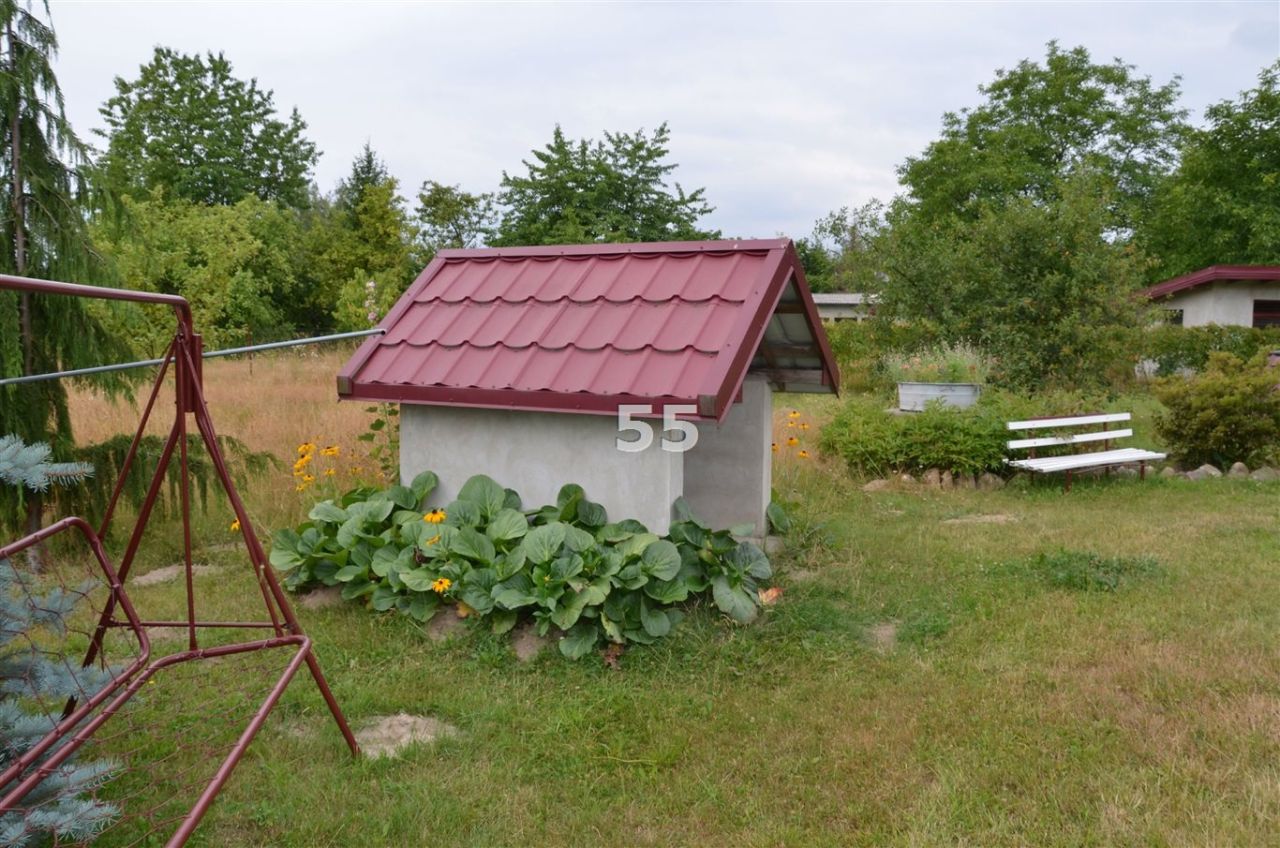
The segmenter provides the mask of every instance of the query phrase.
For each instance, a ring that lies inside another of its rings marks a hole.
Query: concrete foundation
[[[665,534],[669,526],[671,504],[683,492],[683,454],[661,451],[657,439],[649,449],[633,454],[616,450],[617,419],[607,416],[482,409],[401,404],[400,472],[405,482],[428,468],[439,476],[441,484],[429,501],[432,506],[442,506],[455,499],[459,489],[472,475],[485,474],[520,494],[526,509],[554,502],[560,487],[567,483],[581,484],[590,499],[605,506],[611,520],[638,519],[655,533]]]
[[[765,378],[749,374],[743,385],[743,401],[734,404],[721,426],[707,421],[698,423],[699,439],[694,448],[684,454],[684,495],[695,515],[715,529],[723,529],[742,524],[752,525],[756,529],[749,535],[761,537],[767,535],[766,511],[771,495],[772,392]]]
[[[581,484],[590,499],[605,506],[611,521],[635,518],[660,535],[669,531],[671,504],[682,494],[700,519],[717,529],[747,524],[756,528],[750,535],[763,537],[768,529],[765,512],[770,499],[772,413],[770,387],[765,379],[750,375],[744,383],[742,402],[734,404],[722,425],[698,421],[698,442],[684,453],[663,450],[661,432],[647,449],[633,454],[617,450],[618,420],[612,416],[482,409],[402,404],[401,414],[400,474],[406,483],[423,470],[433,470],[442,482],[430,499],[430,506],[446,506],[469,477],[483,473],[520,494],[526,509],[554,502],[560,487],[567,483]],[[647,419],[658,430],[661,423]]]

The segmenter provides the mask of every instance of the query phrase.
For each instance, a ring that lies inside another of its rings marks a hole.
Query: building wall
[[[1230,281],[1201,286],[1176,294],[1160,304],[1166,308],[1183,310],[1183,326],[1199,326],[1212,323],[1222,325],[1252,326],[1254,300],[1280,300],[1280,282],[1235,282]]]
[[[772,423],[771,389],[765,378],[752,374],[744,381],[742,402],[734,404],[722,424],[718,426],[713,422],[698,422],[699,439],[693,448],[684,454],[684,494],[695,515],[714,528],[720,529],[748,523],[756,527],[753,535],[764,537],[767,527],[765,512],[771,497]]]
[[[442,482],[430,500],[431,506],[442,506],[456,498],[457,492],[470,476],[483,473],[520,494],[526,509],[553,502],[562,484],[581,484],[590,500],[603,504],[612,520],[636,518],[657,534],[668,532],[671,505],[684,489],[684,454],[661,451],[657,438],[649,449],[634,454],[616,450],[617,420],[611,416],[497,410],[401,404],[401,478],[407,481],[424,470],[433,470]]]

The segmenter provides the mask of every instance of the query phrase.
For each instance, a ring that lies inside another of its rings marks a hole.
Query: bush
[[[820,446],[823,451],[843,458],[853,472],[861,475],[884,476],[892,472],[916,472],[934,468],[965,474],[1003,470],[1008,436],[1005,426],[1007,405],[995,402],[962,409],[931,403],[923,412],[901,416],[885,410],[885,402],[867,398],[853,398],[822,431]]]
[[[966,383],[984,384],[989,376],[990,366],[988,358],[978,349],[968,344],[958,343],[953,345],[944,344],[907,353],[890,353],[884,357],[884,370],[890,381],[897,382]]]
[[[842,390],[851,391],[879,390],[890,386],[892,382],[885,373],[883,361],[886,354],[928,346],[936,340],[925,325],[873,320],[861,322],[846,320],[837,322],[828,322],[825,327],[831,348],[840,370]]]
[[[1212,352],[1226,352],[1246,361],[1261,353],[1280,348],[1280,328],[1258,328],[1239,326],[1210,325],[1189,327],[1166,325],[1150,328],[1141,337],[1141,359],[1155,363],[1157,376],[1170,376],[1182,369],[1200,370],[1205,366]]]
[[[1155,392],[1167,410],[1156,417],[1156,430],[1176,461],[1188,467],[1210,462],[1223,467],[1239,460],[1252,465],[1274,460],[1280,447],[1280,393],[1276,389],[1280,371],[1268,368],[1261,354],[1246,362],[1229,353],[1210,353],[1205,370],[1192,377],[1169,377],[1158,381]]]
[[[667,634],[682,616],[677,604],[707,593],[718,608],[739,623],[751,622],[759,612],[758,581],[771,577],[770,562],[755,545],[737,542],[727,530],[714,531],[696,520],[680,500],[667,537],[660,538],[632,519],[611,524],[602,505],[588,501],[581,487],[571,484],[561,488],[556,504],[522,512],[519,495],[483,475],[470,478],[447,507],[423,512],[424,502],[437,483],[436,475],[425,471],[408,486],[354,489],[338,499],[318,502],[300,527],[275,533],[271,564],[286,573],[285,585],[293,590],[311,585],[341,586],[344,599],[362,600],[375,611],[396,610],[426,622],[445,604],[464,605],[500,633],[512,628],[521,614],[530,614],[544,636],[553,626],[564,632],[559,650],[572,659],[586,655],[601,641],[648,644]]]

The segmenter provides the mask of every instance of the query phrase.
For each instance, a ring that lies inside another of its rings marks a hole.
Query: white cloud
[[[1119,56],[1160,82],[1182,74],[1185,105],[1198,117],[1204,106],[1252,86],[1259,68],[1276,58],[1280,5],[1253,3],[929,3],[651,4],[145,3],[63,1],[52,6],[62,50],[58,71],[74,124],[83,132],[100,124],[96,109],[112,92],[113,76],[132,78],[158,43],[184,51],[222,50],[242,76],[256,76],[283,110],[297,105],[324,155],[316,173],[322,187],[332,187],[366,138],[387,161],[408,196],[427,178],[485,191],[548,139],[557,121],[572,137],[671,123],[676,178],[687,187],[703,186],[717,210],[707,223],[734,235],[804,234],[816,218],[839,206],[893,194],[894,167],[937,135],[942,113],[977,103],[977,86],[1024,57],[1042,57],[1047,40],[1086,45],[1099,61]]]

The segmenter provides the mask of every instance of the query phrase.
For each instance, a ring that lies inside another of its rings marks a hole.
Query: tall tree
[[[39,13],[18,0],[0,0],[0,118],[4,140],[0,153],[0,272],[87,283],[95,268],[84,221],[87,150],[66,119],[61,92],[51,65],[58,44],[44,4]],[[120,358],[128,352],[105,333],[79,299],[0,290],[0,377],[90,366]],[[65,457],[73,444],[65,387],[59,380],[0,388],[0,435],[14,434],[28,442],[50,442],[56,456]],[[41,503],[37,495],[27,499],[27,526],[32,529],[39,522]],[[15,505],[0,491],[0,512],[11,515]]]
[[[1155,277],[1169,277],[1214,264],[1280,264],[1280,60],[1261,70],[1257,87],[1242,93],[1237,100],[1224,100],[1206,109],[1207,126],[1190,134],[1177,171],[1159,189],[1149,226],[1139,234],[1146,247],[1159,261]]]
[[[382,160],[366,141],[361,151],[353,161],[350,174],[339,183],[335,192],[335,205],[344,212],[352,212],[359,206],[368,188],[384,183],[390,178],[390,174]]]
[[[1143,220],[1157,182],[1172,169],[1179,140],[1185,129],[1185,110],[1177,108],[1178,78],[1159,86],[1118,59],[1108,64],[1095,64],[1083,46],[1062,51],[1055,41],[1049,43],[1043,65],[1026,59],[1011,70],[998,70],[994,81],[979,88],[985,99],[978,107],[944,114],[942,135],[919,156],[909,158],[899,169],[900,178],[923,215],[934,220],[953,213],[976,217],[985,204],[1027,198],[1036,201],[1052,201],[1064,180],[1081,167],[1103,175],[1115,186],[1110,228],[1128,230]]]
[[[522,161],[528,173],[522,177],[504,172],[498,199],[504,210],[492,244],[501,245],[644,241],[715,238],[719,232],[699,230],[697,220],[714,210],[705,200],[703,188],[686,193],[679,183],[668,187],[667,181],[678,165],[668,162],[670,131],[665,121],[650,136],[642,129],[634,133],[605,133],[603,141],[567,139],[558,125],[551,141],[544,149],[532,151],[533,160]]]
[[[458,186],[449,186],[430,180],[424,182],[419,192],[415,214],[419,232],[420,260],[428,261],[438,250],[446,248],[469,248],[478,246],[492,234],[496,213],[493,195],[488,193],[474,194],[464,191]]]
[[[232,65],[222,54],[188,55],[158,46],[150,63],[142,66],[136,80],[115,79],[116,94],[99,109],[108,129],[97,131],[109,141],[101,163],[111,186],[121,192],[145,195],[160,187],[170,196],[207,204],[232,204],[249,195],[298,207],[307,201],[310,171],[318,159],[315,145],[303,135],[306,125],[295,108],[286,121],[276,116],[272,92],[259,89],[256,79],[242,80],[234,76]]]

